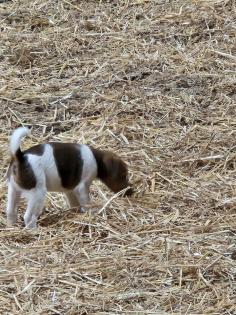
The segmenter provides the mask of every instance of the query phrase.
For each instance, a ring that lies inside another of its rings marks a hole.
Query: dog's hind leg
[[[8,196],[6,213],[7,215],[7,222],[10,226],[11,225],[17,222],[17,214],[18,206],[21,195],[19,191],[17,191],[11,182],[9,182],[8,187]]]
[[[26,211],[24,216],[24,220],[26,228],[35,228],[37,225],[37,221],[43,210],[44,206],[44,202],[46,194],[46,189],[41,189],[37,188],[35,189],[31,189],[33,190],[29,193],[27,195],[28,202]]]

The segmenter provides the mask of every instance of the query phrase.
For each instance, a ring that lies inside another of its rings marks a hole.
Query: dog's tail
[[[25,127],[18,127],[13,133],[10,140],[10,152],[13,157],[19,161],[22,161],[23,159],[23,154],[20,148],[21,141],[23,137],[28,136],[30,133],[30,129],[29,129]]]

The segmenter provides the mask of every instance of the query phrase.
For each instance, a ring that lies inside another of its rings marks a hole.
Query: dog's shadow
[[[61,221],[69,220],[74,218],[78,215],[82,215],[85,213],[81,211],[80,207],[76,207],[74,208],[70,208],[66,210],[62,211],[60,210],[56,213],[50,213],[49,211],[45,211],[40,217],[38,221],[38,225],[43,227],[52,226],[58,224],[58,222],[63,222]]]

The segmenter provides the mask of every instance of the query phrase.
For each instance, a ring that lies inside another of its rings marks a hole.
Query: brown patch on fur
[[[16,155],[12,157],[7,173],[7,177],[9,181],[11,175],[12,176],[13,176],[15,181],[20,187],[24,189],[29,190],[35,187],[36,185],[36,180],[35,175],[31,166],[28,161],[27,153],[28,154],[42,155],[44,151],[44,145],[37,145],[30,148],[23,152],[19,149],[17,150]]]
[[[7,174],[8,179],[10,179],[10,176],[13,176],[15,181],[20,187],[24,189],[29,190],[35,187],[36,185],[36,180],[35,175],[28,161],[27,156],[24,156],[24,160],[19,162],[19,161],[14,158],[11,161]]]
[[[30,148],[23,152],[23,154],[31,154],[39,156],[42,156],[44,152],[45,146],[44,144],[38,144],[40,145],[36,145]]]
[[[112,191],[116,193],[130,186],[128,179],[128,170],[125,162],[120,159],[116,154],[106,151],[104,151],[90,147],[95,157],[97,164],[98,170],[97,177],[109,187]],[[124,195],[130,195],[133,193],[133,189],[129,188]]]
[[[79,146],[75,144],[71,143],[50,143],[53,149],[53,152],[57,168],[61,181],[63,187],[71,190],[76,187],[79,182],[81,178],[83,166],[83,161],[81,157],[80,150]]]

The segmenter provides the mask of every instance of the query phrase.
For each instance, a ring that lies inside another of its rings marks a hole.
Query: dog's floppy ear
[[[116,177],[118,176],[121,169],[123,167],[126,169],[125,163],[119,159],[119,158],[112,154],[108,153],[106,154],[104,154],[103,159],[104,167],[106,175],[112,177]]]

